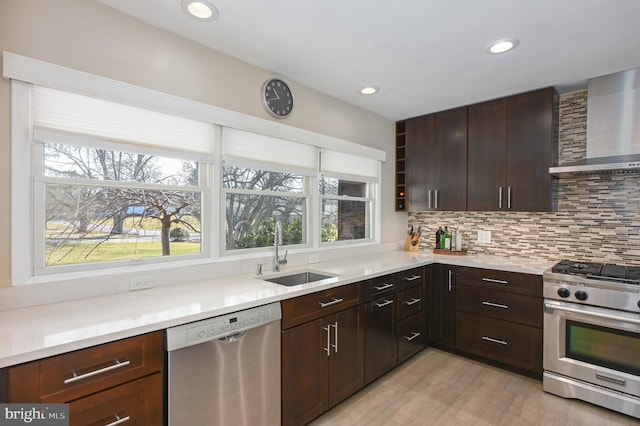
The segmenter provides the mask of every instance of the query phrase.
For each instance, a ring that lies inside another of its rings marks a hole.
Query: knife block
[[[412,237],[411,235],[408,235],[406,239],[404,250],[412,252],[416,252],[419,251],[420,245],[420,237],[416,235]]]

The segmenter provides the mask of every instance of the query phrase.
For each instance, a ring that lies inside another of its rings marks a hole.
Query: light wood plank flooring
[[[311,426],[394,425],[521,425],[569,426],[574,425],[597,426],[640,425],[640,420],[604,409],[581,401],[565,399],[543,392],[542,382],[432,348],[428,348],[383,377],[379,379],[313,422]]]

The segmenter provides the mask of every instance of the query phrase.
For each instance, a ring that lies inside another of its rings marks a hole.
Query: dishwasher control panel
[[[280,303],[271,304],[207,319],[167,329],[167,344],[168,350],[172,350],[182,347],[200,343],[209,340],[223,338],[230,335],[254,328],[281,319]]]

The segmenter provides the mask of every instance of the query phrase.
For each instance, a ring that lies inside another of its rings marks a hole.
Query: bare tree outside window
[[[279,220],[283,227],[283,245],[300,244],[305,242],[304,224],[305,220],[306,200],[304,193],[304,177],[296,174],[274,172],[249,168],[225,165],[223,169],[223,187],[225,191],[226,205],[226,249],[231,250],[271,246],[274,242],[273,238],[275,219]]]
[[[159,256],[200,253],[200,223],[202,195],[197,186],[198,166],[196,162],[105,149],[44,142],[45,215],[46,220],[45,245],[47,266]],[[190,245],[184,240],[193,240]]]

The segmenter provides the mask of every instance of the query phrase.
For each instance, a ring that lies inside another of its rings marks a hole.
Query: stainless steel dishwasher
[[[167,329],[168,373],[168,417],[170,426],[255,425],[281,425],[281,364],[280,333],[281,311],[279,302]]]

